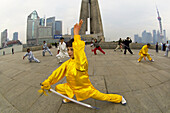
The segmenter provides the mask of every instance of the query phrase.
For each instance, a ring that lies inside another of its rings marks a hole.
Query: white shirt
[[[170,48],[170,44],[166,44],[166,48],[169,52]]]
[[[33,58],[34,56],[31,50],[28,54],[28,52],[24,55],[25,57],[28,56],[29,58]]]
[[[61,45],[61,42],[59,42],[58,50],[60,50],[62,52],[67,52],[66,43],[64,41]]]
[[[43,46],[44,49],[48,49],[47,43],[46,42]]]

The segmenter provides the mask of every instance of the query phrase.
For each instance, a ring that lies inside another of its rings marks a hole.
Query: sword
[[[75,100],[68,97],[59,93],[52,89],[50,89],[48,90],[60,96],[73,102],[80,105],[87,107],[88,108],[95,109],[97,109],[95,110],[100,109],[94,106],[92,106],[88,104]],[[42,85],[41,83],[40,85]]]

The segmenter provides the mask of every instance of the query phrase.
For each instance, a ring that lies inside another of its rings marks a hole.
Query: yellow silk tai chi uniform
[[[69,98],[73,98],[74,94],[76,97],[77,101],[81,101],[89,98],[93,98],[99,100],[108,101],[116,103],[120,103],[122,101],[122,97],[121,95],[113,94],[105,94],[100,92],[96,89],[94,88],[89,79],[88,70],[88,63],[85,52],[84,53],[85,46],[85,42],[81,40],[80,35],[75,35],[74,38],[73,47],[74,55],[74,59],[70,59],[62,64],[61,66],[54,71],[53,72],[42,84],[45,86],[50,87],[50,85],[52,85],[56,83],[60,80],[65,76],[66,76],[66,79],[67,83],[57,85],[55,88],[56,91],[60,93],[69,97]],[[69,100],[65,99],[66,102],[69,102]]]
[[[145,55],[151,62],[152,59],[148,53],[148,49],[147,45],[144,45],[140,51],[139,53],[140,57],[138,60],[140,62],[143,58]]]

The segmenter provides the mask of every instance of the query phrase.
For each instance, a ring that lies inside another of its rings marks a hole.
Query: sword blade
[[[90,108],[95,109],[100,109],[98,108],[85,103],[77,101],[66,96],[59,93],[52,89],[50,89],[50,91],[60,96],[73,102],[80,105]]]

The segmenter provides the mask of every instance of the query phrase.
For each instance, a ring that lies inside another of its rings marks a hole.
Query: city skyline
[[[134,42],[137,43],[146,43],[144,44],[148,43],[155,44],[158,42],[159,44],[162,43],[167,43],[165,42],[169,40],[166,39],[166,30],[163,30],[163,33],[161,34],[158,29],[157,31],[155,30],[151,31],[153,32],[149,32],[145,30],[141,33],[143,34],[134,34]]]
[[[160,13],[162,19],[162,23],[163,29],[167,30],[167,36],[170,40],[170,16],[167,14],[170,9],[168,6],[169,0],[153,0],[149,1],[147,0],[137,1],[133,0],[119,1],[108,0],[106,3],[104,0],[99,0],[99,5],[103,24],[104,34],[106,38],[106,41],[111,40],[118,40],[120,37],[125,38],[128,36],[133,37],[134,34],[141,34],[145,30],[152,32],[152,29],[159,30],[159,23],[157,19],[156,5],[154,4],[156,3]],[[8,38],[11,40],[13,37],[13,32],[17,31],[20,34],[19,39],[24,43],[26,43],[26,33],[27,17],[32,11],[36,10],[40,17],[46,17],[46,18],[55,16],[57,20],[61,20],[63,23],[63,34],[66,34],[68,28],[71,29],[75,23],[79,21],[79,17],[81,4],[81,0],[71,0],[73,1],[66,0],[62,1],[56,0],[46,1],[42,1],[36,0],[38,1],[29,0],[31,1],[11,0],[6,1],[1,1],[1,4],[5,4],[1,7],[0,13],[1,14],[0,23],[0,32],[4,31],[4,29],[8,29]],[[52,6],[49,7],[47,2]],[[72,2],[77,3],[72,5]],[[8,8],[3,6],[9,6]],[[68,33],[71,34],[71,32]]]

